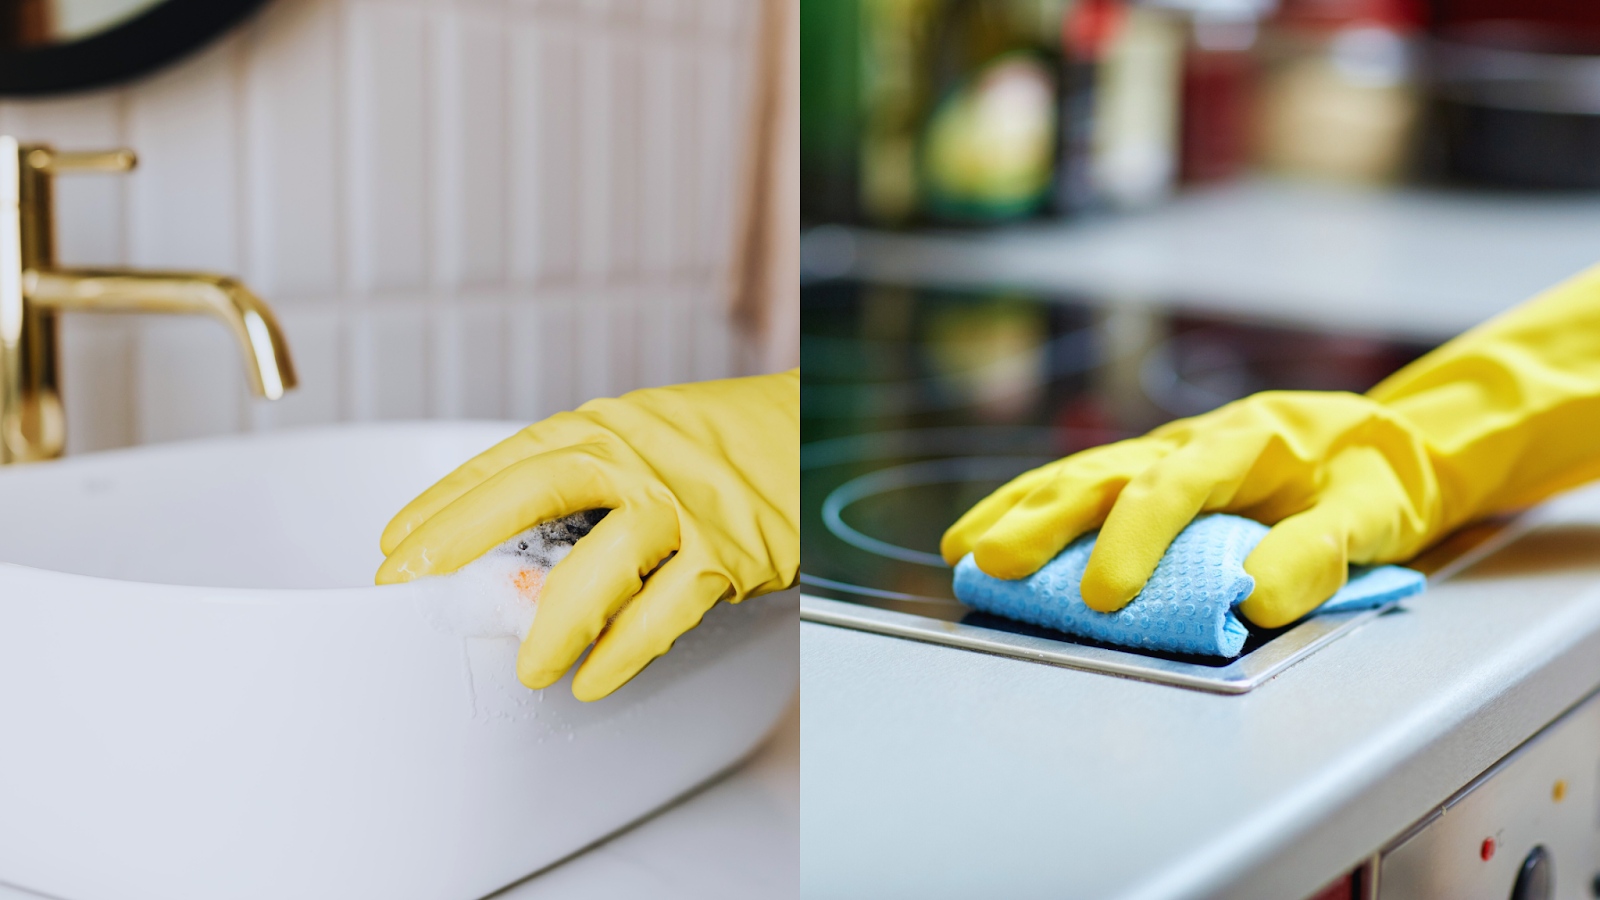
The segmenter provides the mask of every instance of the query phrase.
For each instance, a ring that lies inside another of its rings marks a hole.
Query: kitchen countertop
[[[551,868],[491,895],[496,900],[791,900],[797,895],[799,792],[799,705],[794,703],[766,742],[745,762],[729,774],[640,823]],[[0,884],[0,900],[38,900],[42,895]]]
[[[1434,341],[1451,336],[1600,260],[1593,236],[1600,232],[1600,194],[1526,194],[1415,189],[1383,190],[1254,179],[1221,187],[1191,190],[1156,208],[1075,221],[1026,223],[987,231],[894,233],[833,227],[813,229],[802,239],[802,257],[811,276],[842,276],[926,286],[1027,290],[1091,296],[1096,302],[1177,305],[1299,325],[1376,329],[1392,336]]]
[[[1356,865],[1600,684],[1600,487],[1562,497],[1524,518],[1527,535],[1327,647],[1247,695],[1216,695],[809,623],[802,627],[802,896],[822,898],[922,897],[1303,898]]]

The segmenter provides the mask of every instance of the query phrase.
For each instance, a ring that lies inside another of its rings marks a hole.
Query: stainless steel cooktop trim
[[[1398,605],[1396,601],[1371,610],[1324,614],[1308,620],[1225,666],[1214,667],[1147,657],[1138,654],[995,630],[825,598],[801,593],[801,619],[805,621],[994,654],[1002,656],[1215,693],[1242,694],[1254,689],[1334,640]]]

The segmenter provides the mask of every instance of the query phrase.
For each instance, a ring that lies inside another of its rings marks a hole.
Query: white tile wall
[[[575,405],[578,395],[577,372],[582,355],[576,345],[578,295],[570,291],[549,292],[539,303],[516,305],[509,310],[508,372],[510,413],[513,418],[535,420]]]
[[[209,269],[239,274],[277,309],[301,377],[301,388],[276,404],[249,397],[235,346],[222,328],[204,321],[68,316],[61,332],[70,452],[205,435],[352,420],[430,416],[534,418],[636,387],[732,374],[736,338],[726,317],[731,237],[759,6],[742,0],[275,0],[248,24],[192,57],[135,84],[60,99],[0,102],[0,132],[71,148],[132,146],[142,162],[131,176],[63,179],[58,190],[58,244],[63,263]]]

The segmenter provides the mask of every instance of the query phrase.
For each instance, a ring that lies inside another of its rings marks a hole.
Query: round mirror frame
[[[0,96],[39,96],[109,86],[135,78],[184,57],[243,20],[266,0],[167,0],[111,28],[77,41],[0,52]]]

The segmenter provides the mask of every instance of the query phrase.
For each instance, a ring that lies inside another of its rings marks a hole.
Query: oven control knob
[[[1549,854],[1541,844],[1531,850],[1523,861],[1509,900],[1549,900],[1553,893],[1553,877],[1552,866]]]

